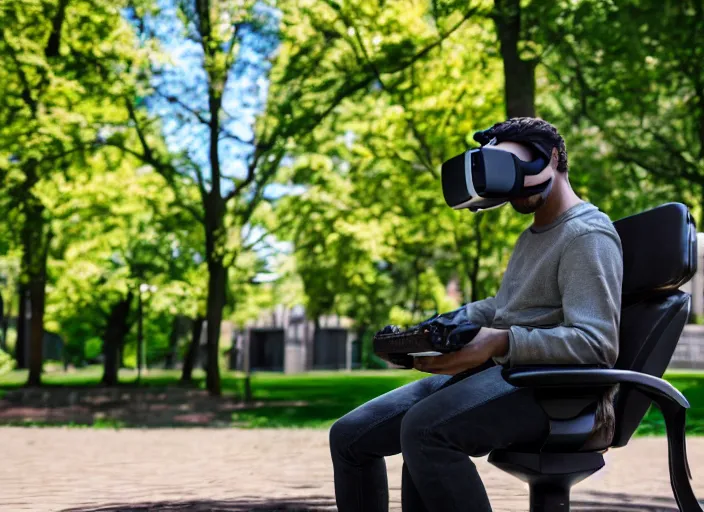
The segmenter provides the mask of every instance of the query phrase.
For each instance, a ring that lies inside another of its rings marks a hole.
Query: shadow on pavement
[[[667,497],[639,495],[624,493],[612,493],[592,491],[580,492],[571,500],[571,510],[583,512],[680,512],[673,498]],[[704,505],[704,501],[700,501],[700,504]]]
[[[235,397],[212,397],[204,390],[182,387],[160,388],[156,387],[142,388],[121,386],[110,388],[106,387],[86,388],[74,387],[38,388],[24,388],[8,391],[0,403],[0,425],[12,425],[21,426],[26,424],[55,425],[99,425],[105,427],[139,428],[188,427],[227,427],[233,425],[233,413],[276,407],[292,409],[307,406],[306,401],[260,401],[245,403]]]
[[[327,496],[312,496],[303,498],[239,498],[231,500],[203,500],[117,504],[96,505],[65,509],[60,512],[250,512],[306,512],[337,511],[334,500]],[[572,501],[570,510],[584,512],[678,512],[674,498],[628,494],[624,493],[580,492]]]
[[[249,498],[239,498],[231,500],[202,500],[163,502],[156,502],[96,505],[65,509],[60,512],[245,512],[249,511],[264,512],[308,512],[337,511],[334,500],[329,497],[315,496],[302,498],[273,498],[269,499]]]

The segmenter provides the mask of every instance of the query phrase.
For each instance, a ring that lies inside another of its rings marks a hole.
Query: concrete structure
[[[302,306],[290,308],[280,305],[270,311],[264,311],[260,317],[246,325],[244,329],[233,331],[233,348],[230,359],[230,368],[245,371],[276,371],[288,373],[297,373],[317,369],[323,370],[350,369],[359,367],[360,355],[360,348],[355,339],[352,320],[334,315],[320,317],[317,328],[315,322],[307,317]]]
[[[690,324],[685,326],[684,330],[670,362],[669,368],[684,369],[695,369],[704,370],[704,325]]]
[[[692,308],[691,312],[693,316],[701,317],[704,313],[704,233],[698,233],[697,236],[698,260],[698,269],[693,279],[684,285],[681,289],[691,294],[692,296]]]
[[[704,326],[693,323],[686,325],[677,346],[668,368],[689,369],[704,369]],[[691,321],[704,321],[704,233],[697,233],[698,267],[695,276],[680,289],[691,294],[692,298]]]

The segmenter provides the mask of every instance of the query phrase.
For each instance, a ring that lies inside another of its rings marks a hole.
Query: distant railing
[[[684,329],[670,363],[669,368],[684,369],[704,369],[704,325],[688,324]]]

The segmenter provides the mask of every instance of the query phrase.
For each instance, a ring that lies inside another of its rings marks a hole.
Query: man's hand
[[[472,341],[458,351],[438,356],[424,357],[416,357],[414,366],[417,370],[429,373],[453,375],[481,365],[491,358],[505,355],[509,347],[508,331],[504,330],[482,327]]]

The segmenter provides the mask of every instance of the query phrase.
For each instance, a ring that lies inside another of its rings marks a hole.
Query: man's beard
[[[538,210],[546,201],[546,198],[541,194],[538,194],[524,198],[517,199],[510,202],[515,211],[522,214],[531,214]]]

